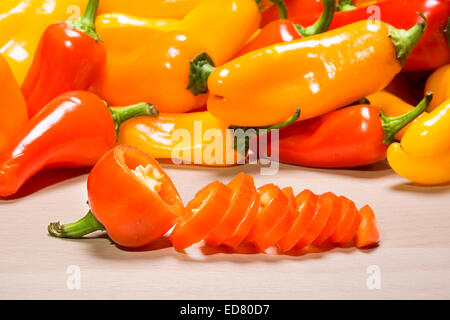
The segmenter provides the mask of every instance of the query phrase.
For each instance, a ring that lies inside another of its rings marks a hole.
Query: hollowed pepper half
[[[77,222],[63,225],[59,223],[51,223],[48,228],[50,235],[62,238],[79,238],[90,233],[100,230],[106,230],[110,238],[119,245],[130,248],[144,246],[165,234],[175,224],[177,220],[184,212],[184,206],[176,188],[170,178],[152,157],[132,147],[124,145],[118,145],[103,156],[94,167],[88,177],[88,193],[90,209],[87,215]]]

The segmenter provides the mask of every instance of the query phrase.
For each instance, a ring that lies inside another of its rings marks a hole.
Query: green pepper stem
[[[147,103],[140,103],[138,104],[124,107],[114,108],[108,107],[109,111],[110,111],[115,124],[115,129],[118,134],[118,132],[121,124],[127,120],[135,117],[142,116],[152,116],[156,117],[159,113],[157,109],[154,105]]]
[[[381,110],[380,116],[384,133],[384,138],[383,143],[389,145],[394,141],[394,137],[396,133],[397,133],[414,120],[425,111],[428,107],[432,99],[433,95],[431,92],[427,92],[425,96],[415,108],[407,113],[403,115],[396,117],[387,117]]]
[[[277,7],[279,15],[279,19],[287,19],[288,15],[288,12],[287,7],[284,1],[285,0],[269,0]]]
[[[244,132],[248,130],[254,130],[256,136],[263,134],[267,134],[271,131],[276,129],[280,129],[288,126],[292,124],[297,121],[300,115],[301,111],[300,109],[297,109],[291,117],[284,121],[280,123],[268,126],[262,127],[250,127],[230,126],[229,129],[236,130],[243,130]],[[243,141],[237,137],[234,142],[234,149],[239,151],[242,150],[244,151],[244,155],[246,154],[250,146],[250,139],[252,138],[246,135]]]
[[[354,5],[353,0],[339,0],[336,6],[336,11],[340,12],[343,11],[348,11],[356,9],[357,7]]]
[[[82,32],[93,38],[96,42],[100,40],[99,36],[96,31],[95,24],[95,20],[98,12],[99,0],[89,0],[86,8],[83,14],[80,19],[70,22],[68,22],[73,28]]]
[[[397,59],[403,67],[406,62],[407,58],[419,41],[422,35],[426,31],[427,25],[427,18],[421,13],[417,13],[422,17],[424,21],[416,24],[408,30],[401,29],[397,29],[389,25],[390,33],[389,37],[390,37],[395,49]]]
[[[299,33],[304,37],[306,37],[322,33],[327,31],[333,19],[335,11],[335,0],[320,0],[324,3],[324,7],[320,17],[314,24],[308,27],[304,27],[300,25],[296,24],[296,27]]]
[[[60,238],[80,238],[86,235],[96,231],[101,231],[105,230],[104,226],[95,218],[90,210],[84,217],[76,222],[62,225],[58,222],[49,224],[48,229],[49,235]]]
[[[190,63],[189,83],[188,84],[187,89],[191,91],[195,96],[209,92],[208,91],[207,82],[210,74],[216,69],[214,63],[212,59],[206,52],[202,52],[195,57]]]

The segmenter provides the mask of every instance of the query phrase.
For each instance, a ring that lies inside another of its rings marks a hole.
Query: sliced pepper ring
[[[220,222],[208,235],[205,239],[205,241],[210,247],[215,247],[221,244],[233,234],[236,229],[246,216],[249,208],[254,201],[254,195],[256,191],[253,178],[246,174],[241,172],[232,180],[227,185],[233,192],[233,194],[230,205],[223,218]]]
[[[180,250],[184,249],[202,240],[221,222],[229,207],[233,193],[229,187],[218,181],[216,181],[201,189],[192,200],[186,205],[185,214],[174,229],[170,237],[170,239],[175,249]]]
[[[282,192],[280,188],[272,184],[268,184],[256,189],[260,195],[260,205],[257,218],[254,224],[245,240],[245,241],[252,242],[256,239],[261,238],[270,230],[275,226],[284,213],[289,204],[289,198]]]
[[[283,194],[288,198],[288,203],[283,213],[281,214],[279,219],[273,227],[266,234],[259,238],[253,239],[253,244],[261,251],[263,251],[277,243],[290,229],[297,216],[295,210],[295,196],[291,187],[286,188],[282,189]]]
[[[311,244],[317,237],[321,232],[325,226],[333,208],[332,209],[330,198],[331,198],[330,193],[325,193],[318,196],[318,200],[317,202],[315,214],[312,221],[304,235],[300,239],[296,246],[299,248],[303,248]]]
[[[223,244],[231,248],[235,248],[246,238],[254,224],[258,216],[259,209],[260,205],[260,197],[259,193],[255,191],[253,197],[251,206],[247,210],[244,218],[231,236],[231,237],[225,240]]]
[[[296,206],[295,211],[297,216],[290,229],[281,239],[278,243],[278,247],[283,251],[287,251],[293,248],[298,242],[303,235],[304,235],[312,221],[316,210],[317,200],[317,196],[309,190],[305,190],[298,194],[295,199],[296,201]]]

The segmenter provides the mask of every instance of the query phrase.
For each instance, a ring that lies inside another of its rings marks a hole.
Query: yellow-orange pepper
[[[226,166],[244,162],[245,156],[233,149],[232,135],[228,132],[229,125],[218,120],[212,116],[208,111],[179,114],[161,114],[157,117],[138,117],[125,122],[121,127],[118,140],[121,143],[133,146],[145,152],[158,159],[170,159],[176,163],[187,163],[203,165]]]
[[[430,105],[429,109],[430,111],[434,109],[450,97],[450,63],[435,70],[428,78],[426,82],[425,88],[425,92],[433,92],[433,99]]]
[[[392,168],[400,175],[414,182],[427,185],[450,183],[450,141],[449,137],[450,123],[450,98],[427,115],[423,117],[410,127],[402,139],[400,143],[395,143],[390,145],[387,152],[387,159]]]
[[[125,0],[100,0],[99,13],[113,13],[117,12],[149,18],[182,18],[203,1],[210,1],[208,0]]]
[[[407,113],[415,108],[415,107],[409,104],[398,97],[384,90],[367,96],[367,98],[370,102],[370,104],[380,109],[386,116],[391,117],[395,117],[400,116]],[[425,111],[424,113],[420,115],[412,122],[406,126],[395,135],[396,140],[400,140],[411,125],[419,119],[427,114]]]
[[[14,76],[2,54],[0,54],[0,95],[1,99],[0,104],[0,150],[24,127],[28,120],[28,116],[26,103],[19,86],[14,77]]]
[[[6,1],[0,1],[0,53],[4,54],[19,84],[22,83],[31,64],[36,49],[42,33],[50,24],[58,21],[73,20],[78,19],[82,12],[82,8],[86,8],[87,0],[8,0]]]
[[[104,42],[109,56],[106,67],[91,89],[111,105],[125,105],[134,104],[130,101],[148,101],[157,106],[161,112],[184,112],[194,110],[204,105],[206,101],[206,95],[195,95],[187,89],[189,78],[190,62],[201,52],[208,52],[216,64],[221,64],[232,58],[258,28],[261,16],[255,0],[209,0],[201,3],[181,21],[179,30],[168,32],[146,28],[133,28],[128,31],[123,31],[126,36],[116,35]]]
[[[242,126],[263,126],[280,122],[289,117],[297,107],[303,110],[299,119],[306,119],[318,116],[358,100],[385,87],[400,70],[412,49],[417,43],[425,28],[425,23],[419,23],[407,31],[392,28],[381,22],[374,24],[362,21],[318,35],[268,47],[248,53],[212,71],[205,70],[206,64],[199,65],[195,73],[205,81],[209,90],[208,109],[214,116],[223,121]]]

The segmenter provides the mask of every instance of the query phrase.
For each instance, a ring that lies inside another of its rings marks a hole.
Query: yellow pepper
[[[19,84],[21,84],[30,66],[41,35],[48,25],[57,21],[74,20],[80,16],[87,3],[87,0],[10,0],[5,1],[0,1],[0,51],[6,58]]]
[[[429,110],[433,110],[443,102],[449,98],[450,98],[450,63],[435,70],[428,78],[426,82],[425,88],[425,92],[433,92],[433,100],[429,106]]]
[[[450,141],[449,137],[450,125],[450,99],[448,99],[430,113],[419,120],[408,129],[400,143],[394,143],[389,146],[387,153],[387,159],[392,168],[400,175],[414,182],[427,185],[444,184],[450,182]]]
[[[157,34],[162,31],[172,31],[179,30],[181,21],[180,19],[164,19],[140,17],[122,13],[107,13],[97,16],[96,23],[96,30],[108,51],[114,50],[117,39],[129,39],[129,41],[140,41],[151,33],[153,32]]]
[[[116,12],[150,18],[182,18],[200,3],[203,1],[210,1],[208,0],[125,0],[101,0],[99,7],[99,13],[114,13]]]
[[[128,105],[130,101],[149,101],[157,106],[161,112],[171,113],[191,111],[203,106],[206,101],[206,95],[195,95],[187,89],[191,62],[197,55],[203,52],[208,52],[216,64],[222,64],[234,56],[258,28],[261,16],[255,0],[209,0],[201,3],[181,21],[179,30],[167,32],[146,27],[126,27],[117,31],[99,28],[100,37],[103,37],[108,56],[107,64],[105,69],[92,86],[92,90],[102,98],[113,105]],[[105,37],[105,31],[110,34]]]
[[[223,166],[241,163],[245,160],[245,156],[233,149],[232,133],[228,130],[229,125],[220,121],[212,116],[208,111],[180,114],[161,114],[157,117],[140,117],[132,119],[124,123],[121,127],[118,140],[121,143],[133,146],[145,152],[158,159],[171,159],[176,163],[189,163],[201,165],[206,165]]]
[[[380,109],[386,116],[391,117],[395,117],[400,116],[407,113],[415,108],[415,107],[409,104],[403,100],[389,92],[383,90],[373,94],[366,97],[370,102],[370,104]],[[400,140],[411,125],[416,122],[428,113],[425,112],[420,115],[412,122],[406,126],[395,135],[395,139]]]

